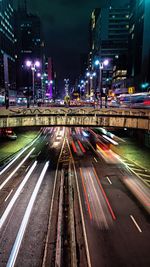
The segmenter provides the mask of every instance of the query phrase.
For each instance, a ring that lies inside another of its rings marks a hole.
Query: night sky
[[[109,0],[43,0],[27,0],[28,11],[36,14],[40,16],[43,26],[44,37],[46,45],[46,52],[47,56],[51,56],[53,58],[55,67],[58,77],[75,77],[76,78],[79,72],[79,66],[80,62],[79,59],[81,53],[86,53],[88,50],[88,29],[90,18],[91,13],[94,8],[99,7],[104,7]],[[110,2],[113,4],[122,4],[127,2],[127,0],[115,0]]]

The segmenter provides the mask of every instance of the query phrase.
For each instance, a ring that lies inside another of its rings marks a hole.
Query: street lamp
[[[36,68],[39,68],[40,66],[40,62],[38,61],[33,62],[29,60],[26,61],[26,66],[32,70],[32,84],[33,98],[33,106],[35,102],[35,74]]]
[[[109,65],[109,61],[110,60],[106,59],[102,61],[98,60],[96,60],[95,63],[96,66],[99,66],[99,84],[100,98],[100,108],[102,108],[102,71],[104,68],[104,67]]]
[[[88,92],[89,90],[88,95],[91,95],[91,91],[93,90],[93,79],[96,75],[96,72],[91,72],[93,71],[89,72],[89,70],[86,74],[86,77],[89,78],[90,85],[89,88]],[[94,93],[94,92],[93,91],[93,93]]]

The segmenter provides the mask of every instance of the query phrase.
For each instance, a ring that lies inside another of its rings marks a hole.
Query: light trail
[[[74,142],[73,140],[71,144],[74,152],[77,153],[77,150]]]
[[[91,220],[92,218],[92,214],[90,205],[87,192],[86,190],[86,186],[85,185],[83,173],[81,167],[80,170],[80,176],[81,174],[82,183],[84,191],[86,201],[87,205],[88,212],[90,217]]]
[[[29,157],[35,149],[34,147],[26,156],[14,170],[7,178],[0,186],[0,190],[3,188],[12,177],[23,164]]]
[[[99,161],[94,157],[95,162],[97,163]]]
[[[79,140],[77,141],[80,147],[80,148],[84,154],[86,152],[85,148],[83,146]]]
[[[100,181],[96,172],[96,171],[94,167],[93,170],[95,174],[97,181],[102,192],[106,202],[109,210],[112,216],[113,220],[116,220],[116,217],[112,209],[108,199],[104,190],[101,183],[100,182]]]
[[[112,184],[111,179],[110,181],[109,177],[106,177],[106,178],[110,184]]]
[[[32,173],[35,168],[37,164],[37,162],[36,160],[26,175],[24,179],[18,188],[10,202],[4,212],[1,218],[0,219],[0,231],[9,214],[14,204],[18,198],[20,194],[21,193],[23,188],[27,182]]]
[[[18,158],[28,149],[35,143],[40,136],[42,134],[39,134],[37,138],[29,145],[22,150],[21,149],[21,153],[20,151],[19,153],[6,167],[0,171],[0,175],[4,173]]]
[[[15,264],[19,251],[24,235],[26,229],[30,216],[35,200],[39,191],[41,185],[44,178],[49,165],[49,160],[45,165],[43,169],[36,185],[33,192],[29,202],[23,218],[21,225],[16,238],[15,242],[11,251],[11,253],[7,263],[6,267],[11,267],[15,266]]]
[[[140,233],[142,232],[142,231],[138,224],[132,215],[130,215],[130,217],[132,220],[134,224]]]
[[[110,142],[111,143],[115,145],[118,145],[118,143],[112,139],[105,135],[102,135],[103,137],[104,138]]]
[[[97,222],[99,226],[99,221],[103,223],[104,223],[105,227],[108,228],[109,228],[108,225],[104,212],[102,205],[100,201],[100,197],[98,196],[98,192],[97,188],[99,188],[95,186],[94,181],[90,172],[89,170],[88,173],[91,180],[91,184],[93,187],[94,192],[96,196],[97,201],[96,202],[94,206],[95,210],[97,210],[97,214],[96,212],[98,222]],[[99,218],[98,216],[100,212],[98,211],[101,211],[101,214]],[[97,209],[97,206],[99,206],[99,209]],[[94,200],[93,203],[94,205]]]
[[[6,202],[12,193],[13,192],[13,188],[5,199],[5,203]]]

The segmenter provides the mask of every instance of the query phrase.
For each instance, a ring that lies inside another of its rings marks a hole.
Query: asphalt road
[[[9,168],[2,168],[0,174],[0,266],[41,266],[43,257],[49,217],[54,180],[57,162],[61,147],[62,146],[63,136],[61,129],[57,128],[45,128],[34,142],[25,151],[12,161],[10,161]]]
[[[83,136],[79,128],[69,130],[68,138],[75,164],[80,194],[89,252],[92,267],[113,267],[136,266],[145,267],[150,266],[149,246],[150,234],[149,216],[148,214],[150,206],[150,193],[148,187],[132,173],[112,151],[106,150],[102,143],[92,148],[91,144],[87,138]],[[22,266],[26,267],[31,266],[41,266],[43,257],[47,231],[56,167],[58,158],[61,148],[64,135],[63,128],[45,128],[29,147],[25,147],[6,167],[4,165],[0,170],[0,266]]]
[[[150,193],[148,188],[143,187],[143,184],[139,184],[139,180],[131,174],[127,168],[122,164],[118,160],[114,155],[107,155],[107,151],[97,151],[96,154],[87,141],[80,133],[79,129],[75,129],[70,134],[70,142],[77,172],[85,224],[91,261],[91,265],[95,267],[108,266],[112,267],[135,266],[146,267],[150,266],[149,244],[150,236],[149,216],[140,203],[130,191],[137,189],[139,198],[144,198],[145,204],[149,206],[150,204]],[[127,188],[127,184],[133,185]],[[79,140],[81,144],[79,146]]]

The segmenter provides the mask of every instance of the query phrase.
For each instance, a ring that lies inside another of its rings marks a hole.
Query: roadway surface
[[[149,218],[147,214],[135,197],[130,193],[136,191],[136,197],[144,199],[144,205],[150,205],[150,193],[148,189],[143,186],[135,176],[133,176],[126,166],[122,164],[114,154],[108,155],[106,151],[97,151],[90,145],[88,140],[81,135],[79,129],[75,129],[71,133],[69,137],[76,168],[79,185],[85,223],[91,261],[91,265],[95,267],[112,266],[116,267],[131,266],[142,266],[146,267],[150,266],[149,246],[150,232]]]
[[[87,239],[87,245],[89,252],[92,267],[110,266],[111,267],[138,266],[146,267],[150,266],[149,246],[150,234],[149,220],[150,198],[149,188],[124,165],[120,158],[110,150],[106,150],[104,146],[94,146],[91,142],[88,137],[83,136],[83,132],[78,128],[66,129],[68,142],[69,141],[75,165],[80,196]],[[42,266],[46,238],[54,184],[55,174],[57,167],[57,163],[62,145],[63,139],[65,135],[61,127],[57,128],[44,128],[36,139],[22,150],[10,161],[9,165],[3,166],[0,170],[0,266],[22,266],[26,267],[31,266]]]
[[[48,224],[54,180],[57,162],[63,140],[63,136],[59,134],[59,129],[53,128],[48,129],[44,129],[35,140],[17,154],[14,159],[14,162],[10,161],[10,166],[1,169],[0,176],[0,266],[41,266],[42,264],[44,250]]]

